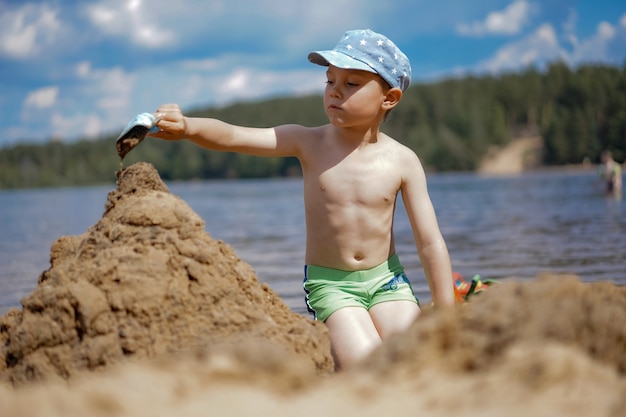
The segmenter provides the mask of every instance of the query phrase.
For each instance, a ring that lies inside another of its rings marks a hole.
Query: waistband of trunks
[[[401,272],[404,270],[397,254],[394,254],[386,261],[377,266],[367,270],[351,271],[340,270],[313,265],[306,265],[306,278],[313,279],[321,279],[331,281],[348,281],[361,282],[369,280],[378,276],[387,271],[391,271],[395,274]]]

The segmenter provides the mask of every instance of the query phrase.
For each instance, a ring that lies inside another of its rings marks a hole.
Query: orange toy
[[[466,303],[470,296],[481,292],[485,290],[496,281],[489,279],[485,280],[484,281],[480,275],[474,275],[471,282],[467,282],[459,272],[453,272],[454,288],[455,299],[456,303]]]

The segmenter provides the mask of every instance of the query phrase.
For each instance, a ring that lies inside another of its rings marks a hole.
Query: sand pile
[[[606,283],[582,283],[578,277],[569,275],[543,275],[530,282],[509,282],[498,284],[453,311],[426,311],[408,331],[392,340],[364,361],[352,377],[358,380],[375,380],[386,386],[413,385],[415,394],[423,395],[438,408],[462,415],[464,410],[485,411],[492,410],[509,415],[626,416],[626,288]]]
[[[43,273],[34,292],[22,300],[23,310],[9,312],[0,322],[0,379],[19,385],[31,381],[55,378],[69,379],[81,371],[101,369],[129,358],[136,359],[242,343],[242,339],[254,339],[273,343],[308,362],[313,370],[323,373],[334,369],[325,326],[292,312],[269,287],[259,283],[251,267],[239,259],[229,245],[211,238],[204,228],[204,221],[181,200],[170,193],[150,164],[135,164],[120,173],[117,189],[109,193],[102,219],[82,235],[59,238],[51,247],[51,268]]]
[[[584,283],[574,276],[544,276],[528,282],[503,282],[454,309],[427,308],[408,331],[395,337],[353,369],[332,375],[326,333],[318,324],[292,314],[269,289],[259,285],[249,267],[235,256],[227,245],[212,240],[203,231],[202,220],[167,192],[155,173],[142,164],[126,171],[117,190],[111,193],[103,219],[81,237],[60,239],[53,247],[52,268],[41,276],[42,283],[24,302],[24,311],[13,311],[0,320],[0,377],[19,386],[0,385],[0,415],[21,417],[81,415],[86,416],[247,416],[251,415],[336,417],[393,415],[464,416],[625,416],[626,410],[626,288],[606,283]],[[52,375],[61,376],[41,384],[27,383]],[[98,369],[103,372],[78,372],[82,369]]]

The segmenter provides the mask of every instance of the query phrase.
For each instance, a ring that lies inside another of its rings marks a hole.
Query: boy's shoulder
[[[309,127],[297,124],[288,124],[284,125],[278,126],[275,129],[279,132],[292,136],[301,137],[318,137],[326,135],[327,128],[326,130],[327,125],[313,127]]]
[[[420,159],[416,152],[412,148],[385,134],[386,138],[387,148],[389,150],[388,155],[393,155],[393,158],[398,165],[406,168],[412,171],[416,167],[422,170],[422,164]]]
[[[409,147],[401,142],[390,136],[386,134],[381,132],[381,137],[385,139],[385,143],[391,148],[392,148],[401,153],[406,154],[410,154],[415,155],[415,152]]]

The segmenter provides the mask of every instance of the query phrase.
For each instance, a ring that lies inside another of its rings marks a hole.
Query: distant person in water
[[[326,67],[326,84],[323,102],[329,123],[316,128],[291,124],[268,128],[251,128],[232,125],[215,119],[185,117],[177,104],[164,104],[157,109],[159,132],[151,135],[166,140],[187,139],[200,146],[211,150],[240,152],[258,156],[299,158],[303,174],[304,205],[307,234],[306,239],[304,285],[307,306],[316,319],[323,321],[328,329],[334,357],[338,368],[344,368],[363,358],[393,334],[407,329],[420,312],[419,305],[396,252],[393,233],[393,221],[397,195],[401,193],[411,226],[418,253],[436,306],[454,306],[454,286],[449,255],[428,193],[425,172],[417,156],[412,150],[379,130],[388,113],[397,106],[410,82],[411,69],[408,58],[386,36],[367,30],[347,31],[333,50],[311,52],[307,58],[313,63]]]
[[[607,150],[601,153],[601,164],[599,168],[599,173],[605,183],[607,194],[617,195],[622,193],[622,168],[620,164],[616,162],[613,158],[612,152]]]

